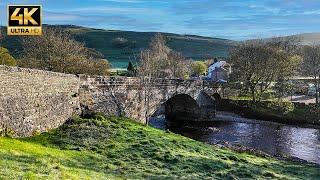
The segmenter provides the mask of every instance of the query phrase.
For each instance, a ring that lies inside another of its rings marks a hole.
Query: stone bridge
[[[0,66],[0,133],[9,129],[14,131],[16,136],[29,136],[36,132],[42,132],[59,126],[64,123],[67,119],[75,115],[92,111],[97,112],[101,112],[107,115],[126,116],[145,123],[147,118],[162,111],[168,119],[178,122],[199,121],[207,121],[212,119],[215,115],[215,101],[222,96],[222,89],[205,81],[197,80],[157,79],[152,83],[147,84],[142,82],[139,78],[119,77],[91,77],[84,75],[75,75],[51,72],[38,70],[4,66]]]
[[[118,77],[94,77],[80,76],[80,81],[82,82],[79,93],[82,109],[97,112],[101,112],[108,115],[114,115],[130,117],[145,123],[147,118],[160,112],[164,113],[168,119],[179,121],[210,121],[215,115],[215,101],[220,99],[222,89],[206,81],[198,80],[161,79],[154,79],[151,84],[144,83],[140,78]]]

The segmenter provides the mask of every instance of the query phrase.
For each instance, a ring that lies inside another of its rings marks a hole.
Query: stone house
[[[207,74],[208,79],[209,79],[215,82],[227,82],[231,73],[231,65],[225,61],[223,61],[219,60],[221,61],[216,61],[216,62],[209,66],[208,71],[208,76]]]

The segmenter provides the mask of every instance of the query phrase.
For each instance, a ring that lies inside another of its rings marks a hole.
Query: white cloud
[[[300,14],[307,15],[313,15],[320,14],[320,10],[315,10],[311,11],[306,11]]]

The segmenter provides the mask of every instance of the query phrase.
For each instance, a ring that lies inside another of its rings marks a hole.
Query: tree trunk
[[[316,95],[316,104],[320,103],[319,102],[319,91],[318,86],[319,88],[317,76],[313,77],[316,79],[314,79],[315,81]]]
[[[151,75],[149,75],[148,80],[148,82],[145,81],[144,83],[145,93],[145,125],[148,126],[149,124],[149,115],[148,117],[149,111],[149,99],[151,87]]]
[[[252,95],[253,102],[256,102],[255,92],[255,88],[251,86],[250,88],[251,92],[251,97]]]

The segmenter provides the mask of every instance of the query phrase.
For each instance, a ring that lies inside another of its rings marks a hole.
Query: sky
[[[0,25],[6,25],[7,21],[6,8],[8,4],[41,4],[43,8],[43,23],[50,24],[70,24],[96,28],[118,30],[124,30],[148,32],[168,32],[182,34],[189,34],[240,40],[297,34],[301,33],[320,32],[320,0],[36,0],[0,0]]]

